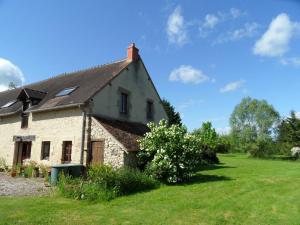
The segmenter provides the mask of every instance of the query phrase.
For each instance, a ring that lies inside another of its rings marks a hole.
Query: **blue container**
[[[51,167],[51,185],[56,185],[57,183],[59,174],[62,172],[66,175],[69,175],[73,177],[78,177],[82,175],[83,173],[83,169],[84,169],[83,165],[79,164],[59,164]]]

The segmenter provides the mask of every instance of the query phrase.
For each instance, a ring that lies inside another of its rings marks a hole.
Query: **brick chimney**
[[[135,47],[135,44],[133,43],[128,47],[127,52],[127,60],[131,61],[135,61],[139,59],[139,49]]]

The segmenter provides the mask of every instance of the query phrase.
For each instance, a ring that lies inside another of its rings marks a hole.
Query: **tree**
[[[164,108],[168,116],[168,124],[171,125],[175,124],[180,125],[182,125],[182,122],[179,112],[176,112],[174,106],[172,106],[170,102],[168,100],[164,99],[163,98],[162,103]]]
[[[280,117],[279,113],[274,109],[274,107],[264,100],[258,100],[247,97],[242,99],[241,103],[237,105],[231,115],[230,120],[231,131],[234,139],[244,146],[247,144],[255,142],[259,139],[269,139],[274,131],[274,127],[276,126],[279,121]]]
[[[219,138],[218,135],[215,130],[212,126],[211,122],[204,122],[200,128],[196,129],[193,131],[193,135],[194,135],[201,141],[202,149],[201,155],[202,155],[201,159],[209,163],[219,163],[219,160],[216,155]]]
[[[9,91],[10,90],[15,89],[17,88],[15,83],[14,82],[10,82],[8,86]]]
[[[289,154],[291,149],[291,147],[295,147],[296,146],[300,147],[300,119],[298,118],[297,117],[295,112],[291,110],[290,116],[287,118],[282,120],[279,125],[278,128],[278,133],[277,140],[278,142],[281,146],[282,150]]]

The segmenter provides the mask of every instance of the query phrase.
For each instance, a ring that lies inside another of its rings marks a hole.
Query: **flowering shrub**
[[[138,154],[139,162],[141,166],[146,168],[146,171],[158,179],[171,183],[176,183],[181,182],[189,178],[196,170],[201,161],[202,146],[201,141],[196,135],[189,134],[185,126],[175,125],[168,126],[167,121],[163,120],[157,125],[150,123],[148,125],[151,131],[147,133],[143,139],[139,140],[141,150]]]
[[[291,152],[292,156],[298,158],[300,154],[300,147],[293,147],[291,150]]]

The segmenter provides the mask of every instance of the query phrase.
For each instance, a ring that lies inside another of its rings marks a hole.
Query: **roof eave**
[[[57,110],[69,108],[79,107],[85,105],[85,103],[78,103],[74,104],[71,104],[60,106],[45,108],[32,110],[28,109],[30,110],[26,110],[26,112],[32,112],[30,113],[41,112],[48,111]]]
[[[18,113],[19,112],[21,112],[21,109],[18,110],[13,112],[12,112],[0,114],[0,117],[10,116]]]

